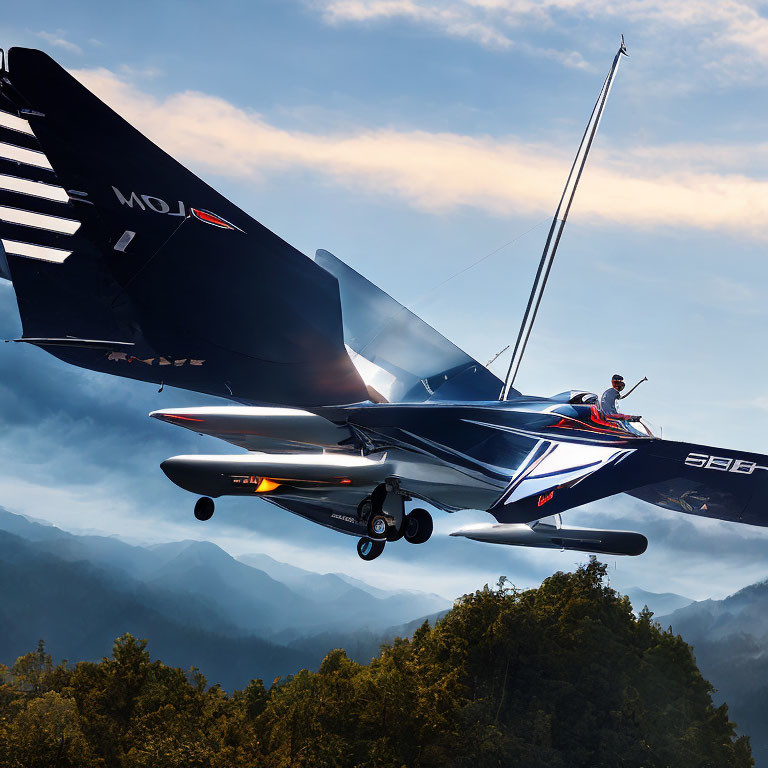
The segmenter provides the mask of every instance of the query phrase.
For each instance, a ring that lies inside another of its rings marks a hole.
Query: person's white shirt
[[[613,387],[609,387],[602,395],[600,399],[600,407],[604,414],[614,414],[618,413],[616,405],[617,401],[621,398],[619,391]]]

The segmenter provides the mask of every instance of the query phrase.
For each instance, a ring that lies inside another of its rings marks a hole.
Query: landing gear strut
[[[385,544],[384,541],[378,540],[373,540],[367,537],[362,537],[357,544],[357,551],[360,558],[366,561],[370,561],[375,559],[383,552]]]
[[[376,541],[396,541],[403,536],[405,515],[404,508],[405,496],[397,492],[396,484],[388,482],[376,487],[371,495],[362,501],[358,507],[358,519],[366,522],[367,537]]]
[[[194,515],[197,520],[206,521],[213,517],[215,506],[213,499],[206,497],[200,497],[194,507]]]

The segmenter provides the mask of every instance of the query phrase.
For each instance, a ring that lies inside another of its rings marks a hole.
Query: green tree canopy
[[[463,597],[433,628],[427,622],[409,639],[397,639],[368,664],[353,662],[341,648],[330,652],[316,672],[303,670],[267,689],[259,679],[231,695],[208,683],[198,670],[182,671],[151,660],[146,643],[126,634],[115,641],[112,656],[99,662],[54,667],[43,646],[19,659],[0,682],[0,765],[18,768],[115,766],[122,768],[168,767],[349,768],[548,766],[745,768],[753,765],[748,737],[737,737],[726,706],[713,707],[711,686],[700,675],[691,648],[678,637],[656,625],[648,609],[635,616],[629,601],[605,585],[605,565],[592,561],[572,573],[557,572],[538,588],[519,592],[505,580]]]

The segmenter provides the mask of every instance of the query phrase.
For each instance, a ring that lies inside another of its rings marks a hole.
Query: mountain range
[[[717,689],[715,696],[717,702],[727,701],[731,719],[739,725],[739,730],[750,735],[756,765],[768,765],[768,579],[747,587],[722,600],[707,600],[694,602],[656,619],[664,628],[671,626],[672,630],[692,646],[701,672]]]
[[[0,509],[0,659],[9,663],[34,647],[42,637],[55,658],[93,660],[109,654],[114,638],[125,632],[150,639],[152,655],[178,667],[198,666],[210,680],[230,690],[244,687],[252,677],[262,677],[267,683],[305,667],[315,668],[328,650],[331,636],[356,647],[366,662],[377,653],[380,643],[396,635],[398,625],[451,607],[443,597],[417,592],[387,592],[337,574],[315,574],[256,554],[239,561],[209,542],[183,541],[146,547],[131,545],[112,537],[72,534]],[[247,561],[267,565],[277,578]]]
[[[200,668],[210,683],[220,683],[226,690],[241,689],[253,678],[260,677],[267,683],[305,668],[316,669],[329,649],[343,647],[350,657],[365,663],[378,653],[381,644],[412,633],[425,619],[436,620],[451,607],[443,597],[415,591],[389,591],[339,573],[318,574],[255,552],[235,558],[210,542],[185,541],[147,546],[130,545],[114,537],[74,534],[0,509],[0,661],[9,664],[44,640],[55,659],[96,660],[110,653],[114,638],[126,632],[149,639],[151,655],[173,666]],[[635,587],[625,590],[637,611],[647,604],[663,627],[669,626],[693,646],[701,672],[717,688],[716,699],[727,701],[732,718],[751,736],[758,763],[768,764],[768,585],[767,580],[744,589],[723,600],[696,601],[671,593],[652,593]]]

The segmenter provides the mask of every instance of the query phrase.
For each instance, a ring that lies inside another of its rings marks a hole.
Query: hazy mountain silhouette
[[[201,605],[188,606],[187,613],[172,604],[175,596],[143,589],[140,583],[124,579],[84,561],[70,562],[38,550],[34,543],[0,530],[0,581],[3,597],[0,607],[0,657],[8,663],[35,646],[42,637],[58,659],[65,658],[73,661],[96,660],[108,654],[115,637],[129,630],[141,637],[151,637],[159,652],[181,667],[199,666],[212,682],[219,682],[226,688],[242,687],[248,682],[247,675],[257,675],[269,680],[307,665],[309,658],[297,651],[268,642],[256,637],[231,636],[232,628]]]
[[[731,715],[741,731],[750,734],[756,765],[768,765],[768,626],[768,581],[763,581],[745,588],[722,600],[708,600],[695,602],[657,619],[663,627],[669,626],[692,646],[701,672],[718,689],[715,698],[718,702],[727,701]]]
[[[316,574],[260,556],[287,584],[262,570],[238,561],[210,542],[186,541],[146,547],[131,545],[113,537],[71,534],[45,523],[33,521],[0,508],[0,585],[4,597],[0,605],[0,660],[9,663],[35,646],[42,636],[56,659],[95,660],[109,653],[114,638],[127,631],[137,636],[151,638],[153,646],[171,664],[186,667],[196,663],[211,681],[229,689],[245,686],[254,674],[270,683],[274,677],[317,665],[329,648],[332,637],[352,648],[359,647],[363,656],[394,635],[387,628],[449,605],[443,598],[419,593],[387,593],[372,587],[367,591],[334,574]]]
[[[640,611],[646,605],[654,614],[659,615],[667,614],[691,604],[694,600],[684,596],[673,593],[653,593],[636,587],[627,589],[624,593],[629,597],[635,610]]]
[[[399,626],[418,617],[449,610],[450,603],[440,596],[416,591],[385,591],[345,575],[332,573],[320,574],[277,561],[265,554],[249,554],[238,558],[241,562],[260,569],[297,592],[311,598],[317,606],[321,606],[326,616],[332,611],[332,623],[326,619],[326,626],[314,627],[308,621],[274,636],[286,642],[314,633],[333,634],[342,631],[368,632],[372,637],[380,637],[382,632],[393,626]]]

